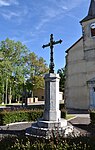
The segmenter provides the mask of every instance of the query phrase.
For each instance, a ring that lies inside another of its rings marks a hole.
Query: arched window
[[[91,31],[91,35],[92,37],[95,36],[95,23],[92,23],[90,27]]]

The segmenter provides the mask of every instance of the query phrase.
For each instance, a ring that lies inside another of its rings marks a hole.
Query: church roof
[[[66,50],[66,53],[68,53],[68,51],[72,48],[82,39],[83,39],[83,36],[75,42],[71,47]]]
[[[88,15],[82,20],[79,22],[81,23],[89,20],[95,18],[95,0],[91,0],[90,7],[89,8]]]

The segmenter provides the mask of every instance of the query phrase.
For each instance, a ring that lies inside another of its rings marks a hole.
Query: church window
[[[91,24],[90,28],[91,30],[91,35],[92,37],[95,36],[95,23]]]

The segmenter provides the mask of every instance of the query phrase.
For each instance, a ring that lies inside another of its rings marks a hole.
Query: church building
[[[80,21],[80,23],[82,27],[82,37],[77,41],[68,49],[66,51],[66,74],[65,93],[65,97],[66,107],[69,108],[80,109],[84,109],[95,108],[95,0],[91,0],[89,10],[87,15],[84,19]]]

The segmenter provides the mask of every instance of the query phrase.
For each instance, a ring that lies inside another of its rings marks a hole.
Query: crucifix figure
[[[50,56],[50,62],[49,69],[49,73],[54,73],[54,65],[53,52],[53,45],[61,43],[59,44],[63,43],[62,42],[61,38],[59,41],[54,41],[53,38],[53,34],[51,34],[50,37],[50,43],[47,44],[42,46],[42,48],[49,47],[50,45],[50,51],[51,49]]]

